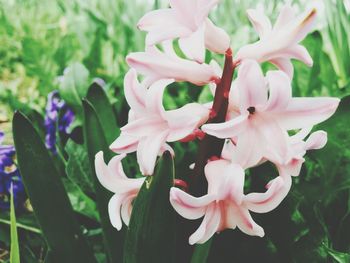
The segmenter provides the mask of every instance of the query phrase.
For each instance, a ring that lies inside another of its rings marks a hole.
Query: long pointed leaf
[[[43,142],[29,120],[20,112],[16,112],[13,119],[13,132],[17,155],[18,163],[21,174],[26,190],[43,233],[48,245],[49,249],[55,253],[57,262],[80,262],[84,263],[89,262],[96,263],[92,250],[90,250],[81,232],[59,174],[56,170],[52,160]]]
[[[11,244],[10,259],[10,263],[20,263],[19,245],[18,240],[17,226],[16,219],[14,203],[13,188],[11,185],[11,194],[10,207],[11,231]]]
[[[175,242],[175,213],[170,203],[169,198],[170,189],[173,185],[174,175],[173,159],[167,151],[160,160],[157,166],[155,174],[146,179],[134,203],[133,210],[127,235],[125,242],[124,253],[124,263],[135,263],[150,262],[155,263],[174,262]]]
[[[119,135],[120,131],[117,125],[116,118],[115,114],[114,114],[112,106],[109,101],[107,95],[101,86],[100,87],[97,83],[93,83],[90,87],[88,91],[87,97],[88,101],[92,104],[96,112],[103,130],[108,144],[112,143]]]
[[[118,231],[111,225],[108,213],[108,203],[112,195],[112,194],[102,187],[97,178],[94,171],[93,174],[93,178],[98,208],[102,227],[105,246],[110,262],[120,262],[122,258],[122,247],[123,233]],[[105,152],[105,156],[110,158],[111,156],[101,125],[95,110],[89,101],[83,99],[84,117],[84,128],[83,126],[84,137],[92,170],[95,171],[94,162],[95,154],[101,150]]]

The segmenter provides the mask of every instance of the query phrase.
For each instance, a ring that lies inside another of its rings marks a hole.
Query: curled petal
[[[306,141],[306,150],[314,150],[323,148],[326,145],[327,141],[327,132],[323,131],[317,131],[313,133],[312,133]]]
[[[235,220],[238,227],[243,233],[253,236],[256,236],[263,237],[265,233],[264,232],[263,228],[261,227],[257,224],[255,222],[252,218],[248,210],[243,207],[236,207],[235,212],[236,217]]]
[[[261,141],[259,136],[257,135],[255,130],[251,128],[247,128],[243,133],[239,135],[235,150],[232,152],[231,161],[240,165],[244,168],[249,168],[257,165],[262,158],[263,157]]]
[[[193,245],[193,244],[197,243],[201,244],[204,243],[212,237],[216,231],[218,231],[221,219],[221,215],[219,209],[218,209],[216,204],[211,204],[208,208],[201,224],[197,230],[190,236],[189,240],[189,244]]]
[[[292,158],[288,164],[277,167],[284,172],[287,175],[296,177],[299,176],[302,166],[302,165],[305,161],[305,159],[301,157],[295,157],[297,158]]]
[[[274,179],[268,184],[269,188],[265,193],[251,193],[245,196],[244,203],[248,209],[254,212],[259,213],[265,213],[271,211],[277,207],[287,195],[290,189],[291,185],[291,178],[288,176],[283,177],[278,177]]]
[[[144,118],[141,118],[131,122],[121,128],[121,131],[126,134],[140,138],[140,137],[153,135],[155,133],[159,133],[159,131],[164,131],[167,127],[166,122],[160,117],[156,115],[152,115]]]
[[[120,195],[114,194],[116,195],[113,195],[108,204],[108,211],[110,219],[112,226],[118,230],[121,230],[122,226],[121,215],[121,208],[123,200],[125,197],[125,195]]]
[[[241,112],[246,111],[250,107],[254,106],[263,105],[266,103],[268,94],[267,91],[265,81],[262,70],[257,62],[253,60],[244,60],[241,65],[238,71],[237,82],[237,86],[239,90],[240,100],[240,106]]]
[[[154,171],[155,164],[158,154],[159,154],[162,147],[165,143],[167,135],[168,135],[168,131],[162,131],[164,132],[159,132],[147,137],[142,138],[139,143],[137,153],[137,160],[140,167],[141,172],[145,175],[152,175]]]
[[[139,139],[138,137],[126,134],[122,132],[118,138],[110,145],[110,149],[115,152],[118,153],[128,153],[136,151]]]
[[[202,63],[204,62],[205,54],[204,33],[204,26],[200,26],[195,32],[188,36],[179,39],[179,45],[182,51],[183,51],[187,58],[197,61],[198,63]]]
[[[281,71],[269,71],[266,76],[267,79],[269,84],[269,98],[265,108],[264,106],[264,111],[277,111],[281,109],[285,109],[288,105],[292,97],[291,85],[289,77],[284,73]]]
[[[173,10],[174,10],[178,20],[185,24],[186,26],[187,27],[193,30],[196,28],[195,18],[193,12],[198,9],[197,8],[197,1],[179,0],[169,0],[170,5]]]
[[[246,122],[248,118],[249,114],[244,114],[223,123],[217,123],[207,124],[203,125],[201,129],[206,133],[214,136],[218,138],[231,138],[239,134],[245,130],[246,128]]]
[[[197,25],[198,25],[202,24],[204,20],[208,17],[209,12],[217,5],[220,0],[198,0],[197,3],[198,10],[196,13],[196,18],[195,20]]]
[[[168,9],[158,9],[160,10],[155,10],[148,13],[142,17],[139,21],[137,26],[141,30],[149,32],[146,37],[146,45],[151,46],[163,41],[187,36],[191,34],[191,30],[179,22],[174,10]]]
[[[294,43],[297,43],[304,39],[306,36],[312,29],[313,28],[317,13],[316,9],[311,9],[310,11],[306,12],[306,14],[301,16],[294,21],[294,23],[289,23],[288,25],[288,29],[292,31],[291,37],[292,36],[294,36]]]
[[[312,126],[308,127],[302,129],[297,133],[292,136],[290,136],[290,139],[291,143],[296,144],[305,139],[310,133],[312,129]]]
[[[171,142],[180,140],[189,135],[196,129],[205,122],[206,122],[209,116],[209,109],[199,104],[195,103],[190,103],[178,109],[165,112],[167,122],[168,122],[170,132],[167,141]]]
[[[179,25],[177,26],[170,26],[165,28],[162,26],[160,26],[149,32],[146,37],[146,44],[147,46],[151,46],[156,44],[162,41],[167,41],[165,40],[173,39],[179,37],[186,37],[191,34],[191,31],[187,28],[183,26]]]
[[[284,57],[296,59],[301,61],[310,67],[313,65],[313,61],[312,58],[307,50],[304,46],[297,44],[299,45],[294,45],[288,48],[280,54],[284,56]]]
[[[162,42],[162,44],[163,52],[170,57],[175,58],[173,59],[177,59],[178,58],[178,54],[177,56],[175,49],[174,51],[173,42],[174,41],[169,40],[167,41]]]
[[[103,152],[101,151],[96,154],[95,159],[95,169],[97,177],[100,182],[103,186],[104,187],[110,191],[115,193],[120,188],[119,184],[121,181],[121,179],[125,178],[125,174],[124,173],[120,173],[121,171],[120,169],[116,169],[113,174],[111,172],[109,168],[105,163],[104,161]],[[123,154],[121,155],[113,157],[115,158],[113,167],[114,166],[115,167],[117,163],[120,163],[122,159],[127,155]]]
[[[290,79],[292,79],[294,74],[294,69],[293,65],[290,60],[291,59],[285,58],[275,58],[270,60],[270,62],[276,66],[279,69],[287,74]]]
[[[262,148],[263,157],[267,158],[268,160],[282,164],[286,163],[290,158],[290,151],[288,137],[288,133],[283,129],[279,125],[274,119],[267,117],[262,116],[259,118],[257,118],[257,122],[255,125],[256,133],[260,141],[260,145]]]
[[[222,29],[214,25],[212,21],[211,20],[207,18],[206,20],[205,29],[205,46],[211,51],[216,53],[223,54],[229,49],[230,45],[230,38],[228,34]]]
[[[122,162],[121,162],[126,156],[126,154],[121,154],[114,157],[110,160],[108,164],[109,174],[121,179],[128,179],[128,178],[125,174],[124,170],[123,169]],[[103,158],[103,152],[101,151],[102,152],[97,153],[102,155],[101,157]],[[96,155],[96,159],[100,157]]]
[[[95,159],[95,169],[97,177],[100,183],[108,190],[115,193],[120,194],[135,190],[140,188],[143,182],[144,178],[136,178],[138,179],[131,178],[127,178],[124,173],[121,162],[125,156],[124,154],[117,156],[113,157],[107,167],[105,163],[103,157],[103,152],[101,151],[96,154]]]
[[[154,79],[160,79],[164,78],[169,79],[174,79],[177,81],[187,81],[197,85],[204,85],[211,82],[218,77],[212,67],[207,64],[200,64],[196,62],[180,58],[179,57],[175,58],[159,51],[156,47],[150,47],[144,52],[132,53],[128,55],[126,60],[130,67],[134,68],[140,73]]]
[[[175,120],[173,119],[171,120],[171,124],[172,128],[170,128],[168,138],[167,136],[167,141],[169,142],[178,141],[192,134],[195,129],[197,129],[199,121],[199,117],[193,117],[185,116],[187,117],[183,117],[182,121],[179,119]],[[183,126],[178,125],[181,121],[182,125]]]
[[[252,9],[248,9],[247,12],[248,17],[252,24],[253,24],[254,28],[259,35],[259,36],[262,40],[264,38],[271,32],[272,28],[270,21],[264,14],[264,13],[257,10]]]
[[[222,200],[230,197],[233,198],[236,203],[240,205],[243,195],[244,177],[245,175],[243,169],[238,165],[222,159],[214,161],[210,161],[205,167],[205,175],[207,179],[208,183],[208,193],[216,195],[217,199]]]
[[[205,213],[208,205],[214,201],[215,201],[215,196],[209,194],[201,197],[194,197],[177,188],[172,187],[170,191],[170,202],[177,213],[179,213],[182,217],[193,220],[202,217]]]
[[[141,18],[138,23],[137,26],[140,30],[146,31],[150,31],[162,25],[162,26],[166,27],[173,26],[177,26],[178,24],[174,11],[169,8],[167,9],[162,9],[150,11]]]
[[[338,98],[328,98],[293,98],[289,104],[285,111],[276,114],[276,118],[280,125],[284,128],[288,130],[303,128],[309,127],[324,121],[334,114],[337,108],[340,101]]]
[[[164,89],[169,85],[175,81],[172,79],[161,79],[152,84],[148,90],[146,97],[146,104],[147,110],[150,114],[154,114],[159,116],[163,118],[165,117],[165,110],[163,106],[163,97]]]
[[[123,221],[127,226],[129,225],[132,209],[132,203],[135,198],[136,198],[137,194],[129,194],[123,201],[123,203],[121,207],[121,216]]]
[[[124,81],[124,91],[125,97],[131,109],[135,112],[140,112],[142,113],[145,109],[145,105],[146,89],[143,88],[140,84],[137,79],[137,74],[135,70],[134,69],[130,69],[125,76]]]
[[[288,61],[292,58],[300,60],[308,65],[312,65],[312,59],[306,49],[299,44],[312,29],[316,15],[316,10],[314,9],[309,12],[305,15],[294,18],[293,16],[293,12],[290,7],[286,6],[282,10],[274,28],[270,28],[268,19],[255,10],[253,16],[260,17],[255,19],[258,22],[254,24],[256,29],[260,35],[260,40],[252,44],[247,45],[239,49],[235,57],[236,60],[253,59],[261,63],[267,61],[274,63],[278,67],[287,73],[291,79],[293,74],[292,65]]]
[[[295,13],[293,9],[290,5],[291,4],[287,4],[282,7],[282,8],[279,15],[273,28],[275,30],[279,30],[281,29],[294,19],[295,15]]]

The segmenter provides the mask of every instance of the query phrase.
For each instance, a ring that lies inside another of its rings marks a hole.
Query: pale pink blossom
[[[239,96],[238,112],[233,113],[236,117],[223,123],[213,124],[207,124],[202,126],[203,131],[219,138],[231,138],[237,142],[237,158],[240,159],[239,163],[244,167],[250,167],[259,163],[262,157],[279,164],[288,162],[291,157],[290,148],[287,131],[309,127],[319,123],[329,118],[335,111],[339,103],[339,99],[326,97],[316,98],[292,98],[290,78],[281,71],[270,71],[265,78],[258,63],[253,60],[244,60],[239,69],[236,84],[237,91],[229,95],[236,94]],[[232,102],[235,99],[230,98]]]
[[[208,18],[208,14],[217,4],[220,0],[170,0],[170,8],[155,10],[148,13],[142,17],[138,23],[138,28],[148,32],[146,39],[146,45],[152,46],[163,41],[170,40],[179,39],[179,45],[181,49],[188,58],[195,60],[200,63],[204,63],[205,51],[205,47],[214,52],[223,54],[229,48],[230,42],[230,38],[224,30],[215,26],[212,21]]]
[[[116,229],[120,230],[122,227],[122,220],[127,226],[129,223],[132,210],[132,202],[136,197],[146,177],[140,178],[129,178],[124,174],[122,163],[122,159],[125,158],[125,154],[114,156],[109,162],[107,166],[104,161],[103,152],[101,151],[96,154],[95,159],[95,171],[98,179],[102,186],[108,190],[114,193],[108,204],[108,211],[111,223]]]
[[[142,173],[146,175],[152,175],[157,157],[161,152],[170,148],[166,143],[180,140],[189,135],[208,119],[209,109],[197,103],[190,103],[178,109],[166,111],[163,106],[163,92],[167,85],[171,84],[174,81],[170,79],[163,79],[156,82],[148,89],[144,87],[138,82],[135,70],[130,70],[125,77],[125,94],[128,102],[131,108],[128,124],[121,128],[121,135],[112,144],[109,148],[118,153],[127,153],[137,151],[137,158]]]
[[[285,164],[276,164],[279,170],[283,170],[283,172],[291,176],[298,176],[300,173],[302,165],[305,161],[304,157],[307,151],[311,150],[315,150],[323,148],[327,142],[327,133],[324,131],[317,131],[310,134],[308,138],[304,141],[305,137],[307,137],[311,130],[311,126],[310,128],[305,128],[289,138],[291,153],[291,158],[289,162]]]
[[[255,223],[251,216],[249,211],[260,213],[265,213],[270,211],[277,207],[287,194],[291,185],[291,180],[289,176],[280,176],[270,181],[267,185],[267,191],[263,193],[252,193],[245,195],[243,191],[245,174],[243,169],[239,165],[223,159],[209,162],[205,168],[205,173],[208,183],[208,191],[207,195],[200,197],[194,197],[183,191],[175,187],[171,188],[170,195],[170,201],[175,210],[183,217],[192,220],[198,219],[204,216],[202,223],[196,231],[189,237],[189,244],[200,243],[204,243],[217,232],[223,231],[225,229],[234,229],[237,227],[243,232],[249,235],[264,237],[264,229]]]
[[[203,63],[202,64],[189,60],[178,57],[175,53],[168,50],[168,49],[163,52],[153,45],[152,47],[147,47],[145,52],[138,52],[129,54],[126,59],[129,66],[136,69],[138,73],[143,74],[147,79],[149,84],[161,79],[174,79],[179,82],[184,81],[189,82],[201,86],[209,83],[218,81],[220,77],[216,73],[213,66]]]
[[[312,66],[313,62],[311,57],[305,47],[299,44],[313,28],[313,26],[316,16],[316,10],[314,9],[300,16],[296,16],[291,6],[285,5],[281,11],[273,28],[269,20],[262,11],[255,10],[251,9],[247,11],[250,20],[258,34],[259,34],[260,40],[254,43],[242,47],[237,53],[235,59],[240,60],[249,58],[256,60],[261,63],[267,61],[269,61],[274,64],[280,69],[287,73],[287,74],[291,79],[293,75],[293,66],[290,59],[296,59],[302,61],[308,66]]]
[[[310,134],[311,127],[302,129],[299,132],[292,136],[288,137],[287,141],[289,148],[290,161],[283,163],[274,163],[281,174],[288,176],[298,176],[300,173],[302,165],[305,161],[304,157],[307,151],[320,149],[324,147],[327,141],[327,133],[324,131],[317,131]],[[221,158],[235,163],[239,163],[242,162],[242,168],[246,169],[252,167],[247,165],[247,164],[242,157],[236,146],[236,142],[231,139],[227,139],[225,143],[222,151]],[[267,161],[269,161],[263,157],[255,166],[259,165]],[[305,141],[304,139],[308,136],[308,137]]]

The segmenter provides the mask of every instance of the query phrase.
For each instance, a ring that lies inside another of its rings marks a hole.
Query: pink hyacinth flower
[[[311,57],[305,47],[299,44],[312,29],[316,16],[316,10],[314,9],[301,16],[296,17],[294,12],[290,5],[285,5],[281,11],[273,28],[269,19],[260,11],[251,9],[247,11],[249,18],[258,34],[259,34],[260,40],[255,43],[244,46],[237,52],[236,60],[253,59],[261,63],[267,61],[269,61],[285,72],[291,79],[293,75],[293,66],[290,59],[296,59],[302,61],[308,66],[312,66],[313,62]]]
[[[291,157],[287,131],[309,127],[319,123],[327,119],[335,112],[340,100],[336,98],[320,97],[322,98],[292,98],[291,93],[291,85],[290,80],[286,74],[281,71],[269,71],[265,79],[258,63],[253,60],[245,60],[239,69],[235,87],[237,91],[231,94],[238,94],[239,98],[239,113],[235,112],[236,117],[224,123],[212,124],[208,124],[201,126],[204,132],[220,138],[231,138],[237,141],[237,152],[240,164],[244,167],[250,167],[256,165],[263,158],[281,164],[288,162]],[[236,100],[230,97],[231,101]]]
[[[179,45],[181,49],[187,57],[200,63],[204,63],[205,51],[205,47],[214,52],[224,54],[229,47],[230,43],[230,38],[224,30],[216,27],[208,17],[208,13],[216,6],[219,0],[170,0],[170,8],[151,11],[141,18],[138,24],[138,28],[148,32],[146,39],[146,45],[151,46],[167,40],[173,40],[179,38]]]
[[[130,70],[125,77],[125,94],[128,102],[131,108],[129,123],[121,128],[121,135],[114,141],[110,147],[114,152],[121,153],[125,153],[137,151],[137,157],[141,172],[145,175],[152,175],[157,157],[161,152],[170,148],[165,142],[172,142],[180,140],[189,135],[208,119],[209,109],[197,103],[190,103],[178,109],[165,111],[162,101],[164,89],[174,81],[170,79],[166,79],[160,80],[151,85],[150,89],[146,89],[138,82],[135,70]]]
[[[254,222],[249,211],[260,213],[268,212],[277,207],[287,194],[292,183],[289,176],[284,177],[280,176],[274,179],[267,184],[267,191],[263,193],[251,193],[247,195],[243,194],[244,180],[244,170],[238,165],[223,159],[209,162],[205,168],[205,173],[208,183],[208,191],[207,195],[200,197],[194,197],[175,187],[171,188],[170,195],[170,201],[175,210],[183,217],[192,220],[204,217],[202,222],[198,229],[189,237],[189,244],[204,243],[212,237],[215,232],[219,232],[225,229],[234,229],[237,227],[243,232],[249,235],[264,237],[264,230]]]
[[[190,82],[196,85],[201,86],[209,83],[218,81],[219,77],[212,66],[205,63],[201,64],[194,61],[184,59],[177,56],[168,45],[166,50],[162,53],[156,46],[147,47],[145,52],[137,52],[129,54],[126,59],[129,66],[136,69],[138,73],[142,74],[148,78],[148,83],[151,83],[161,79],[174,79],[179,82],[183,81]]]
[[[323,148],[327,142],[327,133],[324,131],[318,131],[311,133],[309,137],[304,141],[305,137],[311,132],[311,128],[304,128],[296,134],[290,137],[289,139],[291,147],[291,159],[288,163],[284,164],[276,164],[279,170],[283,170],[287,174],[291,176],[298,176],[300,173],[302,165],[305,161],[304,156],[308,150],[315,150]]]
[[[108,204],[108,210],[111,223],[116,229],[120,230],[122,227],[122,221],[127,225],[129,224],[132,208],[132,202],[136,197],[145,179],[146,178],[128,178],[124,173],[121,161],[125,156],[125,154],[120,155],[113,157],[107,165],[105,164],[103,156],[103,151],[96,153],[95,160],[95,169],[97,177],[100,183],[108,190],[114,193]]]

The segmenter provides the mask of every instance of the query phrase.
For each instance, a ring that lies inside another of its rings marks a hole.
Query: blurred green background
[[[137,30],[135,26],[138,20],[146,11],[168,5],[166,0],[135,0],[131,1],[111,0],[62,0],[58,1],[40,0],[0,0],[0,122],[7,121],[14,109],[29,107],[42,111],[47,93],[57,88],[57,77],[63,74],[64,69],[74,62],[82,62],[90,72],[91,76],[103,78],[112,89],[121,89],[124,74],[127,68],[124,58],[130,52],[143,50],[144,46],[144,33]],[[296,77],[294,81],[295,95],[337,95],[346,94],[349,87],[350,50],[349,43],[350,37],[349,0],[305,1],[294,1],[295,9],[304,10],[308,5],[317,6],[319,11],[318,30],[304,41],[315,61],[315,67],[310,69],[296,62]],[[211,13],[213,20],[230,33],[234,50],[257,38],[245,14],[246,8],[263,7],[273,20],[279,12],[275,12],[282,5],[282,1],[223,0],[216,10]]]
[[[119,115],[124,114],[125,104],[123,96],[123,77],[128,68],[125,62],[125,56],[131,52],[144,50],[144,33],[136,29],[137,20],[149,10],[167,6],[167,0],[134,0],[130,1],[112,0],[0,0],[0,129],[7,133],[6,141],[11,144],[11,119],[14,111],[18,109],[26,113],[34,110],[43,116],[47,93],[58,88],[58,77],[63,75],[64,69],[76,62],[82,63],[88,70],[92,78],[99,77],[107,83],[106,89],[111,101],[118,104]],[[343,241],[342,231],[346,231],[350,237],[349,216],[350,211],[349,176],[349,137],[334,131],[333,135],[340,136],[331,140],[331,146],[326,152],[330,158],[312,156],[307,166],[308,171],[303,171],[305,180],[315,188],[311,189],[301,184],[294,189],[288,202],[293,204],[291,210],[292,220],[299,228],[292,228],[293,242],[297,242],[310,233],[317,236],[317,241],[312,240],[312,246],[306,246],[305,250],[310,248],[310,260],[294,262],[324,262],[317,259],[313,260],[313,251],[322,257],[328,253],[338,262],[349,262],[349,240]],[[350,93],[350,0],[325,0],[317,1],[297,0],[292,2],[296,10],[303,10],[311,6],[316,6],[319,12],[316,30],[303,41],[314,60],[314,67],[310,68],[298,62],[293,62],[295,67],[295,76],[293,80],[293,91],[295,96],[329,96],[344,97]],[[267,14],[274,20],[278,14],[278,10],[284,1],[257,0],[222,0],[220,5],[210,15],[217,25],[225,29],[231,36],[233,50],[258,38],[253,30],[245,14],[247,8],[264,8]],[[308,214],[299,209],[305,193],[315,195],[324,194],[326,202],[316,206],[309,204],[314,213],[311,217],[316,218],[321,227],[312,229],[307,221]],[[332,203],[339,199],[348,208],[340,214],[341,220],[332,223],[348,226],[341,230],[328,229],[325,217],[329,216],[327,209],[336,210]],[[184,88],[174,96],[167,96],[165,103],[169,108],[180,105],[193,98]],[[344,122],[345,112],[341,124],[334,121],[328,124],[335,129],[349,131],[348,124]],[[320,160],[328,162],[329,166],[338,165],[338,171],[325,170]],[[5,262],[8,249],[0,247],[0,262]],[[194,96],[205,102],[207,92]],[[333,231],[339,232],[341,241],[334,241]],[[0,231],[0,242],[5,242],[8,237]],[[321,174],[332,178],[325,181],[321,179]],[[178,155],[177,163],[184,156],[183,152]],[[339,195],[334,195],[338,191],[347,191]],[[300,253],[300,258],[305,258],[305,254]],[[271,244],[271,250],[277,249]],[[334,189],[329,189],[334,182]],[[326,209],[326,216],[321,209]],[[27,254],[31,253],[28,245]],[[40,238],[34,242],[41,243]],[[339,156],[346,159],[339,160]]]

